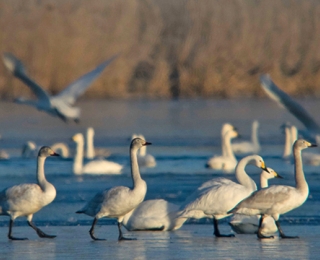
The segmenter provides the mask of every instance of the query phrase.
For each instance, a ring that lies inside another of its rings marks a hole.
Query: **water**
[[[318,253],[320,233],[320,186],[319,167],[309,166],[304,167],[310,187],[310,196],[304,205],[281,217],[281,223],[285,232],[291,235],[299,234],[301,238],[297,240],[282,240],[277,239],[267,242],[257,240],[255,236],[239,235],[234,239],[217,239],[212,236],[212,226],[209,220],[191,221],[175,232],[125,232],[130,236],[138,237],[138,241],[118,243],[115,221],[106,219],[100,220],[96,232],[109,240],[101,243],[91,242],[88,233],[92,219],[84,215],[78,215],[74,213],[98,191],[118,185],[131,185],[128,150],[131,134],[141,132],[152,145],[147,150],[157,158],[157,168],[141,168],[141,173],[148,185],[147,199],[162,198],[177,204],[182,203],[187,196],[202,183],[214,177],[225,176],[231,179],[235,179],[232,174],[226,175],[204,167],[208,158],[220,152],[220,130],[223,123],[229,122],[235,125],[245,140],[250,138],[251,122],[256,118],[260,123],[259,135],[262,148],[260,155],[264,157],[267,165],[279,172],[286,179],[282,180],[271,180],[270,184],[283,184],[294,185],[292,165],[283,161],[281,155],[283,150],[284,136],[279,128],[282,123],[289,121],[301,128],[301,124],[287,112],[277,107],[270,100],[183,100],[181,101],[83,101],[78,104],[82,110],[82,120],[80,124],[68,124],[28,107],[5,102],[0,103],[1,136],[0,148],[6,150],[11,156],[9,160],[0,162],[0,175],[2,188],[25,182],[35,182],[36,159],[22,159],[20,155],[22,145],[29,140],[35,141],[38,145],[50,145],[56,142],[65,142],[74,150],[74,145],[70,139],[73,134],[85,131],[89,125],[95,128],[95,146],[108,148],[112,154],[109,159],[126,165],[123,174],[119,176],[76,176],[72,174],[72,159],[48,158],[45,165],[47,178],[57,188],[57,196],[54,202],[34,215],[34,222],[46,232],[59,235],[56,239],[50,241],[38,238],[32,229],[26,225],[25,219],[18,219],[14,231],[15,236],[28,236],[30,241],[8,243],[7,236],[8,217],[4,216],[0,218],[2,252],[12,258],[38,259],[46,257],[49,259],[82,258],[110,256],[111,259],[210,259],[215,256],[220,259],[278,258],[287,259],[303,259],[315,257]],[[300,101],[319,123],[319,100],[309,99]],[[259,178],[259,170],[249,166],[247,170],[257,182]],[[222,231],[231,232],[226,219],[221,224]]]

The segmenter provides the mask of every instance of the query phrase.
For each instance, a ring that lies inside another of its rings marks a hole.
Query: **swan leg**
[[[264,215],[261,215],[259,222],[259,228],[257,234],[258,238],[261,239],[272,239],[275,237],[273,236],[266,236],[261,233],[261,229],[264,218]]]
[[[13,222],[14,222],[11,218],[10,220],[9,229],[8,238],[11,240],[28,240],[28,238],[17,238],[12,236],[12,232]]]
[[[218,228],[218,220],[215,218],[213,218],[214,231],[214,235],[217,237],[235,237],[235,235],[233,234],[225,235],[221,234]]]
[[[281,228],[279,221],[275,221],[277,227],[280,235],[282,239],[283,238],[287,238],[291,239],[300,238],[297,236],[289,236],[285,235]]]
[[[91,229],[89,231],[90,235],[93,240],[100,241],[98,240],[102,241],[107,239],[100,239],[95,237],[94,232],[94,228],[98,220],[97,218],[94,218],[94,221],[93,221]]]
[[[28,221],[28,225],[34,229],[37,233],[39,237],[44,238],[54,238],[57,236],[53,235],[49,235],[45,233],[37,227],[36,227],[32,221]]]
[[[123,237],[123,235],[121,229],[121,224],[119,221],[118,224],[119,235],[118,239],[119,241],[124,240],[136,240],[136,238],[129,238]]]

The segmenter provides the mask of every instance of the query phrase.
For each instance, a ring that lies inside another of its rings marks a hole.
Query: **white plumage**
[[[145,181],[141,178],[138,165],[137,158],[137,153],[140,148],[145,145],[151,144],[139,138],[137,138],[131,141],[130,150],[131,169],[131,173],[133,184],[133,188],[130,188],[122,186],[118,186],[113,188],[109,190],[105,190],[96,194],[82,209],[75,213],[83,213],[90,216],[94,217],[94,221],[90,230],[90,235],[93,240],[101,240],[96,238],[94,234],[94,228],[98,219],[105,217],[110,218],[116,218],[118,222],[119,240],[123,240],[127,238],[122,236],[121,226],[124,216],[138,206],[144,199],[147,190],[147,186]]]
[[[111,161],[100,159],[102,160],[95,160],[91,161],[84,165],[83,164],[84,141],[83,135],[80,133],[76,133],[72,138],[72,139],[76,144],[76,149],[74,157],[73,169],[73,173],[76,174],[121,174],[121,173],[123,166],[117,163]]]
[[[162,199],[156,199],[152,200],[148,200],[144,201],[137,207],[127,214],[125,215],[122,223],[128,231],[147,230],[170,231],[179,229],[187,219],[185,218],[179,218],[178,215],[179,206]]]
[[[301,154],[301,150],[310,147],[316,146],[302,139],[298,139],[294,144],[293,149],[295,169],[295,177],[296,185],[295,187],[280,185],[276,185],[256,191],[233,208],[229,213],[235,213],[249,215],[261,215],[262,219],[267,216],[272,216],[276,223],[279,233],[282,238],[297,238],[295,237],[286,236],[283,232],[278,221],[281,214],[284,214],[302,205],[307,199],[309,192],[309,188],[304,175]],[[266,236],[262,234],[260,224],[258,234],[257,232],[259,238],[273,238],[273,236]]]
[[[12,236],[12,229],[14,220],[19,217],[26,217],[29,225],[36,231],[39,237],[50,238],[54,238],[55,236],[48,235],[35,226],[32,221],[33,215],[35,213],[45,206],[51,203],[55,199],[56,195],[56,191],[54,186],[46,180],[44,171],[44,167],[45,159],[49,156],[58,156],[51,148],[47,147],[42,147],[39,152],[38,156],[37,165],[37,184],[22,184],[7,188],[0,192],[0,215],[5,215],[10,216],[10,222],[9,229],[8,238],[14,240],[24,240],[27,238],[17,238]]]
[[[138,159],[138,163],[140,167],[150,167],[148,168],[155,167],[156,165],[156,161],[154,157],[150,154],[147,153],[147,148],[148,147],[144,146],[139,150],[137,157]],[[139,137],[139,138],[144,139],[146,138],[144,136],[140,134],[140,135],[133,134],[132,137],[132,139]]]
[[[258,232],[260,217],[261,216],[249,216],[237,214],[236,214],[234,215],[233,215],[230,222],[229,223],[232,228],[236,233],[241,234],[254,234]],[[261,172],[260,177],[260,188],[264,188],[268,187],[268,180],[274,178],[282,178],[280,175],[271,168],[268,167],[268,172],[264,171]],[[264,218],[261,231],[264,235],[275,233],[277,230],[274,220],[272,217],[269,216]]]
[[[230,215],[228,211],[234,207],[235,205],[248,196],[257,189],[255,182],[249,177],[245,171],[246,164],[251,164],[262,169],[266,170],[264,161],[259,155],[252,155],[241,159],[237,165],[235,172],[238,183],[237,183],[225,178],[216,178],[206,182],[201,186],[192,194],[188,197],[181,207],[181,211],[178,217],[193,218],[201,218],[205,217],[209,218],[213,218],[214,230],[214,235],[218,237],[222,236],[218,228],[218,220],[226,217]],[[230,237],[234,235],[226,235]]]
[[[115,55],[98,66],[93,70],[84,75],[72,83],[57,95],[51,96],[39,85],[28,76],[25,68],[21,61],[12,54],[6,52],[3,56],[3,61],[8,70],[16,77],[28,86],[36,96],[38,100],[26,100],[22,98],[15,100],[19,103],[33,106],[39,110],[44,111],[49,114],[60,118],[65,121],[72,120],[79,121],[80,117],[80,109],[73,106],[79,96],[83,94],[92,83],[102,72],[116,57]]]
[[[89,127],[87,128],[86,143],[86,158],[89,159],[93,159],[96,157],[107,157],[110,155],[110,151],[108,149],[102,148],[96,148],[94,145],[94,138],[95,132],[93,127]]]
[[[236,153],[244,154],[255,153],[255,154],[259,152],[260,150],[260,144],[258,136],[259,123],[256,119],[252,124],[251,139],[251,141],[245,141],[233,143],[231,144],[232,146],[233,151]]]
[[[224,124],[221,131],[222,145],[222,155],[220,156],[215,156],[209,159],[206,164],[207,167],[210,168],[217,170],[221,170],[227,173],[229,173],[233,172],[237,164],[237,160],[232,150],[231,143],[231,139],[232,139],[238,136],[238,132],[235,129],[231,124],[225,123],[227,124]]]

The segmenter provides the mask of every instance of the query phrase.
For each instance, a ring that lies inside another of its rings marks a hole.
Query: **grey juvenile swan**
[[[117,219],[119,234],[118,240],[132,240],[127,238],[123,237],[121,229],[121,224],[125,215],[139,205],[143,201],[146,194],[147,188],[146,182],[141,178],[137,158],[137,153],[140,148],[146,145],[150,145],[151,144],[139,138],[136,138],[131,141],[130,150],[131,170],[131,174],[133,182],[133,188],[118,186],[109,190],[105,190],[96,194],[82,209],[75,213],[83,213],[94,218],[91,228],[89,232],[92,239],[95,240],[105,240],[94,237],[94,228],[98,220],[99,219],[104,217]]]
[[[35,213],[45,206],[51,203],[56,198],[56,191],[54,186],[46,180],[44,170],[45,159],[49,156],[59,156],[50,147],[45,146],[40,149],[38,154],[37,165],[37,184],[20,184],[3,190],[0,194],[0,215],[5,215],[10,216],[10,220],[8,238],[12,240],[25,240],[28,238],[17,238],[12,236],[12,231],[14,220],[19,217],[26,217],[29,225],[31,227],[36,231],[39,237],[48,238],[54,238],[55,236],[46,234],[34,225],[32,221],[33,215]]]
[[[304,175],[301,154],[301,150],[309,147],[313,147],[317,146],[302,139],[298,139],[293,146],[293,150],[295,169],[295,176],[296,186],[294,187],[282,185],[274,185],[257,191],[242,201],[231,210],[228,213],[251,215],[261,215],[260,224],[259,222],[258,238],[273,238],[273,236],[266,236],[261,233],[261,223],[266,216],[272,216],[274,219],[278,229],[281,238],[299,238],[295,235],[294,237],[285,235],[282,230],[279,223],[279,218],[281,214],[284,214],[302,205],[307,199],[309,192],[309,188]]]

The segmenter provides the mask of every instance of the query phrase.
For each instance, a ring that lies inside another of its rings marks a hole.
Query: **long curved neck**
[[[241,160],[237,165],[235,171],[235,175],[238,182],[249,189],[253,191],[257,190],[257,188],[256,184],[248,175],[245,170],[246,165],[247,165],[252,158],[253,157],[249,156]]]
[[[137,153],[138,149],[134,148],[131,148],[130,151],[131,168],[131,172],[133,183],[133,189],[137,186],[142,179],[141,178],[138,163],[137,157]]]
[[[289,128],[287,126],[285,129],[285,141],[283,157],[289,157],[291,154],[292,149],[291,136],[291,132]]]
[[[295,172],[296,188],[301,191],[308,191],[308,185],[305,179],[305,176],[303,171],[303,167],[301,155],[301,151],[302,150],[293,148],[293,149]]]
[[[93,141],[94,137],[93,134],[87,133],[87,138],[86,142],[87,140],[86,147],[86,157],[89,159],[93,159],[95,157],[94,144],[94,139]]]
[[[253,123],[252,127],[251,140],[255,147],[256,145],[257,147],[260,146],[260,145],[258,137],[258,124],[254,123]]]
[[[226,149],[224,150],[224,154],[222,151],[223,156],[226,156],[235,160],[236,160],[235,156],[232,149],[231,142],[231,138],[227,133],[222,140],[223,141],[222,148],[222,149]]]
[[[84,141],[82,140],[80,140],[76,142],[76,149],[74,158],[73,171],[76,174],[80,174],[82,173],[83,163],[83,157]]]
[[[37,181],[42,190],[45,191],[47,187],[48,182],[45,177],[44,169],[44,165],[46,157],[44,157],[38,156],[37,163]]]

